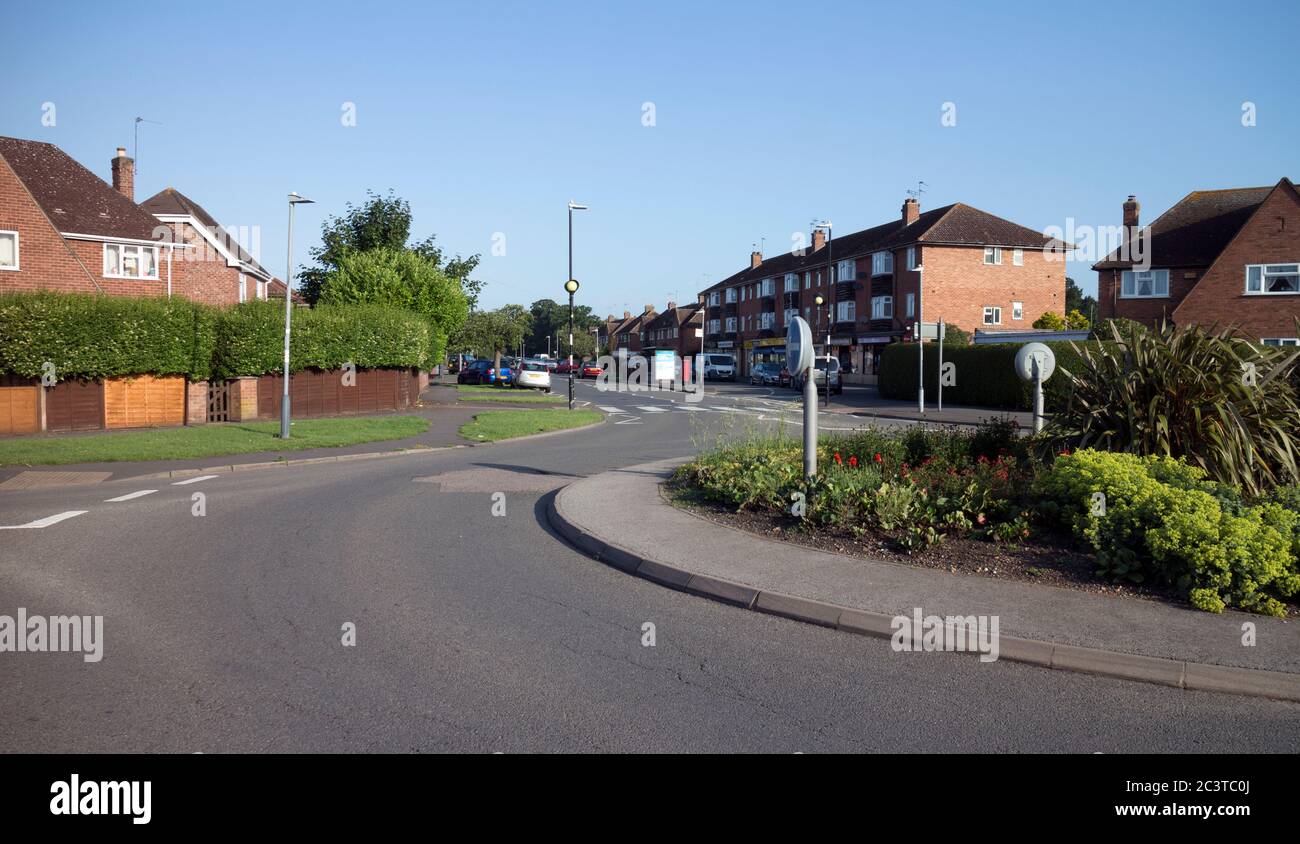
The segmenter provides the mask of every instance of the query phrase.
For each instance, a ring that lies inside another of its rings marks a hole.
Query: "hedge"
[[[944,400],[954,404],[1024,410],[1032,409],[1032,384],[1020,380],[1014,370],[1014,357],[1022,344],[999,344],[954,346],[944,345],[944,363],[955,363],[955,384],[944,387]],[[879,376],[879,390],[882,397],[896,399],[915,399],[917,392],[917,343],[896,343],[886,347],[882,354]],[[1071,384],[1061,369],[1077,370],[1082,359],[1069,341],[1053,341],[1046,343],[1055,353],[1057,371],[1044,385],[1046,410],[1064,404]],[[926,386],[929,400],[938,394],[938,345],[927,342],[925,350]]]
[[[283,304],[256,300],[223,310],[180,298],[135,298],[41,292],[0,294],[0,372],[35,379],[46,373],[46,362],[53,363],[56,380],[105,378],[140,374],[183,375],[193,380],[259,375],[281,370],[283,362]],[[294,310],[291,370],[336,369],[350,361],[360,368],[423,368],[429,363],[430,324],[417,314],[381,305],[356,305]]]

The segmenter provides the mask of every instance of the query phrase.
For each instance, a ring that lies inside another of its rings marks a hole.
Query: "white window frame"
[[[916,246],[908,246],[906,252],[906,266],[909,271],[913,271],[917,268],[916,251]]]
[[[1000,306],[983,306],[983,325],[1002,325],[1002,310]]]
[[[1002,264],[1002,251],[1001,247],[989,246],[984,247],[983,262],[986,265],[994,266]]]
[[[836,322],[856,322],[856,302],[850,298],[836,303]]]
[[[1019,301],[1012,301],[1012,320],[1023,320],[1023,302]]]
[[[1013,248],[1013,266],[1024,266],[1024,250],[1021,248]]]
[[[872,319],[893,319],[893,297],[889,295],[881,296],[873,297],[871,301],[872,313]]]
[[[799,278],[797,273],[789,273],[785,275],[783,288],[784,292],[797,292],[799,289]]]
[[[159,248],[155,246],[149,246],[137,244],[106,242],[103,247],[103,277],[136,280],[159,280]],[[128,251],[134,251],[138,267],[142,269],[144,265],[144,256],[147,251],[153,253],[153,275],[146,275],[140,274],[130,275],[123,272]],[[109,257],[110,249],[118,249],[118,273],[109,273]]]
[[[725,302],[728,304],[733,304],[737,302],[737,287],[726,288],[725,297]]]
[[[1276,337],[1272,338],[1261,338],[1262,345],[1278,347],[1287,346],[1300,346],[1300,338],[1281,338]]]
[[[246,276],[241,272],[238,277],[238,301],[242,303],[247,301],[247,281]]]
[[[268,282],[260,280],[258,280],[256,286],[256,295],[259,300],[268,300],[269,292]]]
[[[1297,284],[1297,290],[1283,291],[1268,291],[1268,281],[1270,277],[1300,276],[1300,263],[1292,262],[1277,262],[1275,263],[1246,265],[1245,278],[1245,294],[1252,296],[1264,296],[1297,295],[1300,291],[1300,283]],[[1258,270],[1260,289],[1251,291],[1251,270]],[[1269,269],[1278,270],[1285,267],[1291,269],[1269,273]]]
[[[856,280],[856,260],[852,259],[846,259],[838,262],[836,269],[836,277],[837,281],[851,281]]]
[[[810,289],[812,281],[812,273],[807,270],[804,274],[804,289]]]
[[[760,296],[775,296],[775,279],[772,278],[762,280],[761,286],[758,292]]]
[[[786,308],[783,313],[783,323],[787,326],[793,322],[793,319],[799,315],[799,308]]]
[[[717,307],[720,303],[720,297],[718,291],[715,291],[709,294],[708,307]]]
[[[1144,271],[1126,270],[1122,271],[1119,297],[1123,299],[1146,299],[1169,298],[1169,269],[1153,269]],[[1138,293],[1139,283],[1143,280],[1150,280],[1152,293],[1148,294]],[[1164,293],[1157,293],[1159,279],[1163,281]]]
[[[910,318],[915,316],[915,311],[916,293],[907,293],[905,303],[905,316]]]
[[[880,251],[872,254],[872,276],[888,275],[893,273],[893,256],[891,252],[885,251]]]
[[[760,314],[759,326],[760,330],[765,330],[774,328],[776,321],[776,316],[775,312],[765,311]]]
[[[13,250],[14,262],[12,266],[0,265],[0,270],[7,271],[21,271],[20,246],[20,236],[19,232],[11,230],[0,230],[0,236],[8,235],[12,235],[14,245]]]
[[[727,317],[725,323],[725,331],[728,333],[732,333],[736,331],[737,321],[736,317]]]

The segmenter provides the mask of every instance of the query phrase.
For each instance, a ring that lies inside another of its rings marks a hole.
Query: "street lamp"
[[[819,294],[814,299],[818,322],[819,324],[821,320],[821,306],[826,303],[827,307],[826,316],[827,321],[826,334],[826,343],[825,350],[827,358],[826,379],[826,405],[829,406],[830,399],[829,368],[831,332],[831,304]],[[812,368],[815,382],[815,354],[814,357],[814,364]]]
[[[280,438],[286,440],[290,437],[291,414],[290,407],[290,344],[292,301],[293,261],[292,236],[293,232],[294,211],[296,204],[311,204],[315,201],[303,197],[292,191],[288,196],[289,207],[286,286],[285,297],[285,322],[283,360],[283,385]]]
[[[569,295],[569,386],[569,409],[573,410],[574,396],[573,355],[573,297],[579,286],[578,282],[574,279],[573,266],[573,211],[578,210],[588,210],[587,206],[575,203],[571,200],[567,203],[568,213],[568,276],[564,286]]]
[[[924,414],[924,361],[923,312],[923,265],[918,264],[915,269],[918,281],[917,298],[917,314],[916,327],[918,347],[918,414]]]
[[[831,286],[835,271],[833,261],[833,225],[831,221],[813,222],[813,230],[824,229],[827,233],[827,271],[828,295],[831,291]],[[830,371],[829,362],[831,351],[831,307],[828,303],[827,318],[827,329],[826,354],[828,358],[826,380],[826,405],[829,406],[831,394],[829,376]],[[821,297],[818,297],[818,305],[821,305]]]
[[[573,344],[574,295],[579,288],[579,283],[576,279],[570,278],[565,283],[564,288],[568,294],[569,304],[569,378],[568,403],[569,410],[573,410],[574,398]]]

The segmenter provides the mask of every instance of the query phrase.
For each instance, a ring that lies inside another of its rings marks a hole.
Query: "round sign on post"
[[[1034,433],[1042,432],[1044,413],[1042,384],[1054,373],[1055,361],[1054,354],[1050,348],[1042,343],[1032,342],[1024,345],[1018,350],[1014,362],[1016,373],[1022,380],[1034,382],[1034,400],[1033,421]]]
[[[792,377],[800,374],[812,366],[814,349],[811,330],[806,320],[800,317],[794,317],[790,323],[787,332],[786,355],[787,362],[786,367]]]

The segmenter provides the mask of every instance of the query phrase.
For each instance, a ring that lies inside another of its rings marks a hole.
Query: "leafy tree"
[[[520,305],[512,304],[493,311],[474,311],[470,313],[458,332],[452,338],[450,347],[453,352],[472,351],[478,354],[493,354],[494,366],[499,369],[501,353],[517,348],[531,329],[532,315]]]
[[[300,293],[312,304],[319,300],[328,276],[336,271],[345,254],[385,248],[415,252],[432,263],[434,267],[459,285],[470,307],[475,307],[483,283],[469,277],[480,261],[480,256],[446,258],[432,235],[408,248],[412,218],[409,203],[391,192],[383,196],[368,190],[366,202],[359,206],[348,203],[342,216],[330,216],[322,225],[322,245],[310,249],[317,266],[301,270]]]
[[[566,348],[560,353],[567,355],[568,316],[568,305],[551,299],[542,299],[534,302],[530,307],[532,318],[532,329],[526,345],[530,351],[535,353],[548,349],[548,337],[554,338],[558,335],[561,345]],[[579,338],[579,334],[586,335],[601,322],[588,305],[575,305],[574,312],[575,355],[578,348],[588,348],[588,351],[594,351],[594,344],[586,344]],[[549,346],[554,350],[556,345],[553,340]]]
[[[1066,329],[1066,320],[1054,312],[1050,311],[1042,314],[1033,324],[1033,328],[1043,330],[1060,331]]]
[[[1089,319],[1082,313],[1077,309],[1069,311],[1065,319],[1066,326],[1072,330],[1088,330],[1091,326]]]
[[[348,251],[340,255],[336,269],[326,276],[317,300],[319,304],[386,304],[400,307],[419,313],[429,321],[431,328],[431,361],[443,361],[448,340],[464,323],[468,313],[466,297],[458,283],[444,274],[433,261],[415,251],[391,246],[381,246],[363,251]]]
[[[1073,279],[1066,277],[1066,297],[1065,308],[1066,312],[1077,311],[1086,316],[1095,314],[1097,301],[1094,297],[1086,295]]]

